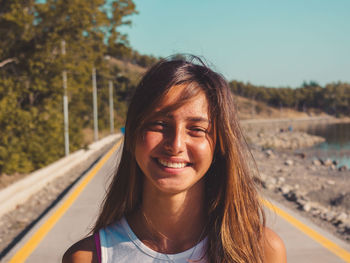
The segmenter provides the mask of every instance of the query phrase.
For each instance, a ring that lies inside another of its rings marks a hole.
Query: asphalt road
[[[100,161],[71,191],[24,237],[1,262],[31,262],[35,263],[46,262],[60,262],[64,251],[72,244],[87,235],[96,217],[110,178],[115,168],[118,158],[118,150],[116,150],[100,160]],[[310,262],[325,263],[350,262],[350,245],[343,242],[315,225],[311,222],[286,208],[281,205],[271,201],[275,213],[270,208],[266,208],[267,213],[268,225],[278,233],[284,241],[287,249],[287,257],[289,263],[303,263]]]

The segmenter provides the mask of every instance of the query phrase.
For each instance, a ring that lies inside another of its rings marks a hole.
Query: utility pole
[[[69,154],[69,127],[68,110],[68,106],[67,87],[67,73],[65,69],[64,69],[62,73],[63,85],[63,91],[64,89],[63,96],[63,101],[64,121],[64,130],[65,148],[65,155],[68,156]],[[61,43],[61,50],[62,56],[65,56],[66,53],[65,48],[65,40],[62,40]]]
[[[97,103],[97,93],[96,76],[96,71],[95,67],[93,67],[92,71],[92,75],[93,93],[93,112],[94,130],[94,141],[97,141],[98,139],[98,120]]]
[[[112,135],[114,132],[114,117],[113,100],[113,85],[112,80],[109,80],[109,102],[110,118],[110,131]]]

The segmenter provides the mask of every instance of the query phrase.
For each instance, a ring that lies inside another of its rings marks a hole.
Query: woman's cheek
[[[206,151],[207,153],[209,152],[213,152],[213,146],[211,142],[206,138],[202,138],[204,139],[202,141],[198,141],[194,143],[194,144],[198,151]]]
[[[162,142],[163,136],[161,133],[157,132],[148,131],[146,132],[145,132],[142,144],[143,144],[143,148],[144,147],[148,150],[150,150],[156,147]]]
[[[202,142],[196,142],[198,143],[194,144],[194,148],[191,148],[196,152],[191,156],[195,156],[197,157],[197,161],[203,161],[207,163],[211,163],[213,156],[213,148],[209,141],[207,140],[206,140]]]

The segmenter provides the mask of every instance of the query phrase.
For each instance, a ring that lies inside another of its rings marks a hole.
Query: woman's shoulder
[[[67,250],[63,256],[62,261],[62,263],[85,263],[87,262],[98,263],[96,248],[94,237],[95,236],[91,235],[81,240],[74,244]]]
[[[283,263],[287,262],[285,245],[281,238],[277,235],[274,231],[267,227],[265,227],[264,233],[264,237],[265,243],[264,241],[265,261],[267,263]]]

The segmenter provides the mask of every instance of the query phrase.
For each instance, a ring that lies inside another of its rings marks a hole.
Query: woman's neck
[[[141,241],[151,248],[157,251],[170,254],[174,253],[178,253],[188,249],[196,245],[199,241],[205,237],[205,223],[207,218],[204,203],[204,191],[189,191],[176,194],[167,194],[147,192],[143,194],[143,200],[141,206],[133,213],[128,218],[129,223],[135,233]]]

